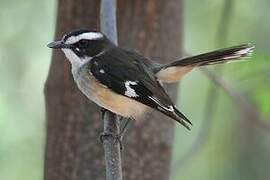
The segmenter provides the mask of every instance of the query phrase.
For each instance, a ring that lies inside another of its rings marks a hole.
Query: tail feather
[[[250,44],[244,44],[242,45],[236,46],[224,49],[222,49],[202,54],[195,56],[184,58],[175,62],[161,66],[154,70],[156,74],[157,79],[161,82],[171,83],[179,80],[186,74],[191,71],[194,67],[201,66],[216,64],[219,64],[229,62],[227,61],[232,62],[240,59],[246,57],[250,56],[254,48],[254,46]]]
[[[190,57],[185,58],[178,61],[176,61],[168,65],[169,66],[182,66],[195,65],[200,66],[216,64],[225,63],[229,61],[235,60],[239,60],[241,58],[249,56],[253,52],[254,46],[250,44],[245,44],[241,45],[235,46],[228,48],[222,49],[206,53]]]

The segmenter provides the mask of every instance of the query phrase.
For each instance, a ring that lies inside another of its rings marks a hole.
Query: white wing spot
[[[131,85],[136,85],[137,83],[138,82],[130,81],[126,81],[125,84],[126,89],[125,94],[126,96],[131,97],[138,97],[139,95],[135,92],[136,91],[129,86]]]
[[[173,112],[174,110],[173,106],[172,105],[168,106],[165,106],[160,103],[158,99],[152,96],[147,96],[151,99],[164,109],[168,111],[169,111]]]
[[[103,74],[106,72],[102,69],[100,69],[99,72]]]

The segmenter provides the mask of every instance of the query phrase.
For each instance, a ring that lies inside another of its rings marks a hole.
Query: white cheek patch
[[[86,32],[88,33],[84,33],[76,36],[72,36],[68,38],[65,42],[65,44],[73,44],[83,39],[90,40],[94,40],[98,39],[103,38],[103,34],[102,34],[98,32]]]
[[[80,59],[72,50],[68,49],[62,49],[62,50],[67,58],[68,59],[71,61],[80,61]]]
[[[139,95],[135,92],[136,91],[129,86],[131,85],[136,85],[137,83],[138,82],[130,81],[126,81],[125,84],[126,89],[125,94],[126,96],[131,97],[138,97]]]

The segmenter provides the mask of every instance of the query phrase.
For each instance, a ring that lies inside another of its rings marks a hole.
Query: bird
[[[68,60],[71,64],[71,70],[74,80],[81,91],[87,98],[103,108],[123,117],[135,120],[139,119],[144,114],[151,109],[157,110],[181,124],[190,131],[192,125],[191,121],[181,112],[176,107],[163,87],[163,83],[174,83],[180,80],[193,69],[197,67],[236,61],[244,58],[250,56],[254,48],[253,44],[243,44],[223,49],[219,49],[214,51],[180,59],[168,64],[159,64],[135,51],[126,49],[116,45],[103,33],[99,31],[90,29],[79,29],[65,34],[60,40],[52,42],[47,45],[50,48],[62,50]]]

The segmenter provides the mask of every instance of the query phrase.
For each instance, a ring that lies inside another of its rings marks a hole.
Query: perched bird
[[[240,59],[249,55],[252,51],[254,47],[249,44],[245,44],[215,51],[186,58],[184,58],[168,64],[158,64],[133,51],[129,51],[117,46],[113,43],[101,32],[93,30],[78,30],[65,34],[61,40],[48,44],[48,48],[61,49],[71,64],[73,77],[79,88],[88,98],[100,106],[123,117],[137,119],[149,109],[152,108],[170,117],[180,123],[188,129],[190,129],[191,122],[177,109],[168,95],[162,86],[162,83],[170,83],[178,81],[195,67],[223,63]]]

